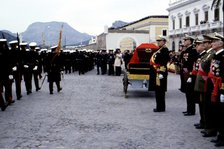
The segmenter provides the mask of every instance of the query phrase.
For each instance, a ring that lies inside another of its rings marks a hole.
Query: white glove
[[[12,80],[13,80],[13,75],[9,75],[9,79]]]
[[[33,70],[37,70],[37,66],[36,65],[33,69]]]
[[[18,70],[17,69],[17,67],[15,66],[11,69],[14,71]]]
[[[220,102],[223,103],[224,103],[224,95],[222,93],[220,96]]]
[[[162,74],[160,74],[158,75],[159,79],[163,79],[164,78]]]
[[[188,78],[187,83],[191,83],[192,82],[192,78]]]
[[[28,68],[29,66],[28,65],[24,65],[24,68]]]

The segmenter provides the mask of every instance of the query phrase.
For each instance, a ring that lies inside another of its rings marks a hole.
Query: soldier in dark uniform
[[[157,43],[159,47],[159,50],[154,53],[151,58],[150,63],[153,67],[156,74],[156,85],[155,89],[156,103],[156,108],[152,111],[157,112],[165,112],[166,107],[165,104],[165,93],[167,90],[167,79],[168,73],[167,68],[167,64],[169,60],[169,51],[165,44],[166,44],[166,38],[162,36],[159,36],[157,39]]]
[[[209,73],[208,75],[207,86],[207,90],[206,96],[211,98],[211,106],[213,113],[213,123],[214,123],[217,130],[218,130],[218,134],[217,139],[211,141],[215,143],[215,146],[224,146],[224,98],[224,48],[224,38],[222,35],[215,33],[215,36],[213,36],[212,47],[213,50],[215,50],[215,54],[213,59],[212,60]],[[213,133],[215,134],[210,134],[210,136],[214,136],[217,134]]]
[[[10,57],[10,62],[13,72],[13,76],[14,76],[16,92],[17,100],[20,100],[22,96],[21,93],[21,87],[22,75],[21,66],[22,68],[21,63],[21,55],[20,51],[18,44],[19,44],[17,40],[16,40],[9,42],[10,48],[11,46],[10,54],[9,59]]]
[[[199,124],[198,124],[194,126],[198,129],[203,129],[205,124],[204,116],[203,111],[202,97],[200,95],[204,92],[198,91],[203,89],[200,88],[202,87],[200,83],[197,78],[198,74],[200,65],[202,60],[203,60],[204,55],[206,55],[206,52],[205,47],[203,43],[204,38],[200,36],[195,40],[194,45],[195,43],[195,48],[198,53],[198,57],[195,63],[194,63],[192,72],[190,76],[191,80],[192,81],[188,83],[191,84],[192,88],[192,91],[194,95],[196,100],[195,102],[197,102],[199,106],[200,116],[200,120]],[[197,79],[197,82],[196,80]]]
[[[30,65],[29,67],[32,73],[31,78],[32,81],[32,74],[33,76],[35,85],[36,91],[39,91],[40,90],[39,83],[39,77],[38,79],[39,75],[38,67],[39,65],[39,57],[37,51],[35,49],[37,45],[35,42],[31,42],[29,45],[30,48],[29,55],[31,59],[29,60],[31,60],[29,64]],[[32,90],[32,86],[31,84],[31,88]],[[32,83],[31,81],[30,83]]]
[[[0,78],[0,106],[2,111],[6,111],[4,110],[6,109],[8,105],[7,101],[4,101],[7,100],[8,92],[7,94],[9,87],[9,76],[8,69],[7,65],[8,65],[7,61],[8,57],[7,56],[8,52],[7,41],[6,39],[0,39],[0,71],[1,69]],[[4,99],[4,93],[3,89],[5,88],[5,100]]]
[[[102,62],[101,63],[102,59],[101,57],[102,57],[100,50],[98,50],[95,57],[95,61],[97,68],[97,75],[101,74],[100,73],[101,64]]]
[[[131,55],[129,50],[125,50],[125,52],[123,56],[123,58],[126,71],[127,70],[127,66],[130,61],[131,57]]]
[[[102,50],[101,55],[101,74],[103,75],[107,73],[107,64],[108,56],[106,50]]]
[[[194,92],[192,92],[192,84],[190,76],[192,72],[194,63],[197,59],[198,54],[193,45],[194,38],[188,35],[185,35],[184,39],[184,43],[183,43],[186,49],[185,50],[182,54],[183,54],[183,58],[181,60],[183,72],[183,82],[186,89],[185,93],[186,97],[187,105],[187,111],[183,112],[184,116],[188,116],[195,115],[195,103]]]
[[[15,102],[13,99],[12,94],[12,87],[13,75],[12,68],[10,64],[9,49],[7,44],[7,40],[5,39],[0,39],[0,71],[1,69],[0,78],[0,106],[2,111],[4,111],[8,105],[9,105]],[[4,99],[5,96],[5,101]],[[3,95],[4,93],[4,97]]]
[[[57,47],[58,46],[53,46],[52,48],[51,46],[52,53],[49,54],[47,58],[46,65],[48,77],[49,87],[50,94],[53,94],[53,83],[55,82],[57,87],[57,91],[59,92],[63,89],[62,88],[60,84],[61,78],[61,71],[63,71],[63,59],[61,55],[61,54],[56,51]]]
[[[108,75],[114,75],[114,66],[115,56],[113,52],[113,50],[109,50],[108,59],[108,68],[109,66],[108,71]]]

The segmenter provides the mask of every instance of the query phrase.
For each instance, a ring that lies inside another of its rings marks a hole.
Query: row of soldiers
[[[51,47],[51,52],[44,51],[40,52],[36,42],[31,42],[28,46],[28,44],[24,42],[20,43],[16,40],[12,41],[8,43],[6,39],[0,39],[0,71],[1,69],[0,78],[0,107],[3,112],[9,104],[10,105],[16,101],[13,99],[12,88],[13,83],[15,83],[15,88],[17,100],[19,100],[22,98],[21,85],[22,80],[24,80],[27,94],[28,95],[32,93],[32,80],[34,80],[35,87],[36,91],[40,90],[46,77],[47,76],[49,84],[49,90],[50,94],[53,94],[53,83],[56,82],[57,90],[59,93],[62,89],[61,84],[60,86],[61,76],[64,71],[70,71],[69,67],[75,63],[74,70],[79,71],[79,74],[83,74],[88,71],[94,69],[94,55],[91,53],[75,51],[74,53],[70,54],[66,52],[60,52],[57,46]],[[43,72],[45,75],[41,84],[39,82],[42,77]],[[73,61],[69,63],[70,56]],[[29,49],[26,48],[29,46]]]
[[[186,95],[187,110],[183,112],[184,116],[188,116],[195,115],[196,102],[199,105],[200,119],[199,123],[194,124],[195,128],[199,129],[203,129],[201,132],[203,137],[212,137],[217,136],[217,138],[210,141],[215,143],[215,146],[224,146],[224,48],[224,38],[221,34],[214,33],[214,35],[206,35],[200,36],[196,39],[190,36],[186,35],[183,42],[183,49],[180,55],[180,70],[181,86],[180,90]]]

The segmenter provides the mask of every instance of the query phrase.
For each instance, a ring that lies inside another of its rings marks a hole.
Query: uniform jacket
[[[214,50],[210,49],[212,50],[207,51],[206,54],[205,54],[202,56],[200,61],[198,65],[198,71],[195,82],[194,90],[200,92],[205,92],[205,83],[207,79],[209,70],[210,68],[211,61],[214,56]]]

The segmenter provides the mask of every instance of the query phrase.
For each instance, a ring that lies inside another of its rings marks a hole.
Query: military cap
[[[7,40],[5,39],[0,39],[0,42],[7,42]]]
[[[36,47],[37,45],[37,43],[36,42],[32,42],[28,45],[31,47]]]
[[[210,35],[202,35],[204,38],[203,42],[211,42],[212,38]]]
[[[188,40],[194,40],[194,37],[190,36],[187,34],[186,33],[183,39],[186,40],[190,39]]]
[[[202,36],[200,36],[196,38],[194,42],[197,44],[198,43],[203,43],[204,39]]]
[[[18,41],[16,40],[11,41],[9,43],[10,45],[17,44],[18,44]]]
[[[35,50],[40,50],[40,47],[35,47]]]
[[[215,32],[213,36],[212,37],[213,40],[219,40],[224,41],[224,37],[222,35]]]
[[[23,46],[25,46],[29,43],[25,42],[22,42],[18,45]]]
[[[56,45],[54,46],[53,46],[49,49],[55,49],[59,46]]]
[[[156,39],[156,41],[166,41],[167,40],[165,36],[159,35],[158,36]]]

